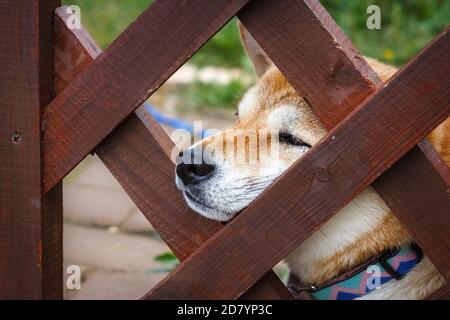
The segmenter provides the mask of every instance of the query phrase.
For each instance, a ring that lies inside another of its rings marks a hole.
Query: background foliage
[[[364,55],[376,58],[382,61],[400,66],[409,60],[422,48],[450,23],[450,0],[354,0],[350,1],[342,0],[321,0],[322,3],[360,51]],[[137,16],[151,4],[152,0],[62,0],[66,4],[75,4],[81,7],[83,23],[102,47],[106,48]],[[234,19],[193,56],[190,62],[201,68],[205,66],[217,66],[227,68],[239,68],[247,72],[251,72],[251,65],[243,51]],[[239,84],[234,81],[228,84],[212,85],[196,81],[188,88],[180,91],[190,106],[226,107],[234,104],[237,99],[248,85]],[[382,22],[380,30],[370,30],[366,29],[367,7],[373,4],[378,5],[381,9]]]

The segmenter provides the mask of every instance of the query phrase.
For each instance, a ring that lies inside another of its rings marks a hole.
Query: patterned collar
[[[320,300],[352,300],[363,296],[374,290],[382,289],[385,284],[393,280],[399,280],[411,271],[421,260],[423,256],[422,252],[418,246],[414,244],[411,246],[384,252],[380,255],[353,269],[328,281],[320,287],[302,285],[299,279],[291,274],[288,284],[289,290],[297,297],[304,298],[306,291],[313,299]]]

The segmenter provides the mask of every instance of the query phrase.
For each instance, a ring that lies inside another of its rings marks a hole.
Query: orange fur
[[[402,247],[410,242],[410,236],[394,215],[388,214],[375,229],[366,234],[346,248],[336,253],[332,256],[316,263],[316,273],[314,279],[303,279],[305,281],[319,285],[356,265],[360,264],[388,248]]]
[[[445,121],[433,131],[431,133],[428,138],[431,143],[436,149],[437,151],[448,165],[450,165],[450,118]]]

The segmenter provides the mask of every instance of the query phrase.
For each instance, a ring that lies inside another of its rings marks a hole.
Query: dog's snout
[[[202,155],[197,154],[196,151],[185,151],[190,153],[186,154],[182,152],[180,152],[179,156],[182,162],[176,166],[176,174],[182,181],[186,185],[193,184],[197,184],[203,181],[209,177],[215,169],[214,165],[206,163]]]

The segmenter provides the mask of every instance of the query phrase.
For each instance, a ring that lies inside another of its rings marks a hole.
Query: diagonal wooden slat
[[[450,284],[447,283],[446,286],[445,286],[434,293],[428,297],[427,296],[427,300],[450,300]]]
[[[449,206],[450,170],[446,163],[442,160],[435,150],[427,141],[423,141],[396,163],[385,173],[372,184],[375,189],[399,219],[403,225],[407,227],[414,239],[444,277],[450,281],[450,243],[449,239],[450,229],[450,210]]]
[[[183,2],[176,0],[157,0],[129,27],[118,38],[108,49],[47,106],[44,116],[45,120],[44,143],[44,191],[48,190],[59,181],[118,125],[162,84],[202,45],[211,37],[250,0],[218,0],[214,1],[202,0]]]
[[[148,294],[148,298],[162,299],[167,298],[236,298],[247,289],[267,270],[293,250],[313,232],[319,222],[323,223],[378,177],[433,129],[450,115],[450,33],[444,32],[378,92],[349,115],[318,144],[292,167],[247,209],[207,241],[203,246],[187,259],[169,276]],[[446,197],[446,212],[450,212],[450,197]],[[287,205],[282,207],[273,203],[274,199]],[[240,276],[245,269],[245,278]],[[200,282],[201,286],[193,285]],[[316,174],[319,170],[320,178]]]
[[[370,89],[370,86],[369,87]],[[372,85],[372,87],[373,87],[373,86]]]
[[[324,125],[330,129],[336,125],[358,105],[381,85],[381,81],[362,56],[358,53],[344,33],[317,0],[306,0],[278,2],[269,0],[252,1],[242,10],[238,14],[239,19],[253,36],[298,93],[307,99],[314,109],[315,114],[319,117]]]
[[[331,129],[356,107],[357,103],[370,95],[381,83],[356,51],[350,42],[330,16],[317,0],[308,0],[285,2],[281,4],[268,0],[249,3],[238,15],[242,22],[299,93],[307,98],[321,122]],[[436,167],[442,167],[439,163],[439,157],[428,158],[429,161],[422,161],[426,157],[421,149],[415,148],[407,158],[407,162],[401,168],[390,170],[374,187],[411,233],[417,236],[416,240],[442,274],[448,278],[450,271],[450,238],[444,237],[437,245],[434,235],[448,233],[448,213],[438,205],[444,203],[446,187],[450,182],[448,178],[436,172]],[[420,198],[410,196],[409,192],[414,180],[422,182],[421,189],[425,191]],[[428,221],[435,221],[427,228],[421,227],[422,217],[427,217]],[[430,210],[427,204],[434,203],[435,210]],[[424,172],[430,173],[425,180],[421,180]],[[402,174],[393,174],[397,170],[401,170]]]
[[[188,208],[174,184],[174,165],[159,147],[158,142],[154,137],[149,138],[149,131],[153,131],[153,126],[149,128],[144,126],[136,116],[131,116],[125,123],[120,126],[96,148],[96,152],[108,168],[118,180],[138,207],[152,224],[158,233],[174,251],[181,260],[185,259],[213,234],[222,228],[222,224],[201,218],[198,214]],[[284,285],[273,272],[269,272],[260,282],[255,290],[250,290],[244,298],[248,299],[287,299],[292,298]]]
[[[167,135],[161,128],[145,111],[139,109],[131,115],[105,140],[96,149],[96,153],[111,171],[161,236],[176,254],[179,259],[183,260],[193,252],[211,235],[223,227],[222,224],[202,218],[188,208],[174,184],[174,167],[169,158],[173,145]],[[67,16],[65,6],[57,9],[55,22],[56,30],[55,67],[56,91],[60,92],[100,54],[101,50],[90,36],[84,29],[68,29],[65,23]],[[285,287],[273,272],[269,272],[255,287],[247,293],[246,298],[251,299],[287,299],[292,298]]]

